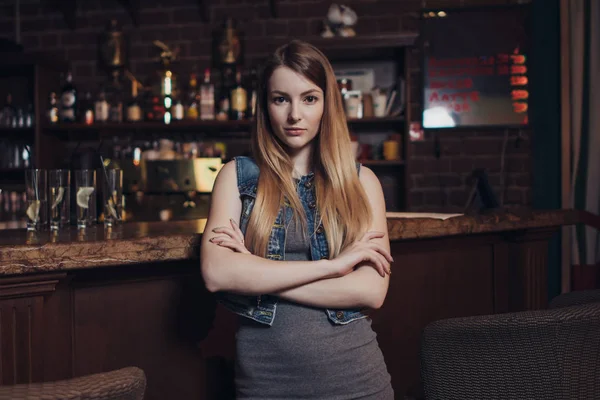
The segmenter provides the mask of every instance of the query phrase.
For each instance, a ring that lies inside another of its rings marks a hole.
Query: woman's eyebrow
[[[320,90],[316,89],[311,89],[301,93],[300,96],[304,96],[311,93],[315,92],[320,93]],[[282,95],[289,96],[286,92],[278,90],[273,90],[272,89],[271,94],[278,94]]]

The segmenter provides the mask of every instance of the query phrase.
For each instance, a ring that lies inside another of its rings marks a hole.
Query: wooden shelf
[[[49,125],[43,126],[43,132],[63,138],[77,140],[96,139],[104,137],[121,136],[140,136],[171,135],[204,135],[235,138],[248,137],[251,124],[250,120],[236,121],[212,121],[175,121],[167,125],[160,122],[110,123],[102,123],[87,125],[78,123]],[[351,131],[378,128],[399,128],[403,127],[404,117],[393,117],[354,119],[348,121]]]
[[[359,160],[360,163],[366,166],[401,166],[405,165],[405,164],[404,160],[363,160],[361,161]]]
[[[14,128],[0,127],[0,141],[4,138],[24,142],[33,140],[35,131],[35,128],[31,127],[25,128]]]

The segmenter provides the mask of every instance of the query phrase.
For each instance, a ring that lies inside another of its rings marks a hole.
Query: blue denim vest
[[[313,180],[314,175],[310,174],[301,178],[298,187],[298,194],[304,208],[307,218],[307,226],[309,230],[311,256],[312,260],[327,259],[329,255],[328,243],[322,226],[318,225],[320,220],[314,193]],[[270,295],[250,296],[221,292],[218,297],[220,302],[231,311],[237,314],[267,325],[272,325],[276,312],[278,297]],[[245,234],[250,216],[255,202],[259,173],[259,168],[253,160],[247,157],[235,157],[238,187],[242,202],[242,212],[240,218],[240,229]],[[272,260],[284,260],[286,232],[285,228],[293,216],[293,210],[285,203],[280,209],[271,232],[267,248],[266,258]],[[357,309],[332,310],[325,309],[325,313],[334,324],[344,325],[367,316]]]

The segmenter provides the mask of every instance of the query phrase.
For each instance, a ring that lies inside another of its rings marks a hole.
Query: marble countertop
[[[31,233],[21,229],[0,230],[0,275],[9,275],[140,263],[198,258],[200,238],[205,226],[206,219],[186,221],[156,222],[131,222],[107,231],[101,224],[79,232],[74,226],[56,234],[52,232]],[[488,233],[569,225],[579,222],[579,212],[571,210],[503,212],[475,216],[442,214],[388,213],[388,227],[391,240],[411,240],[450,236]]]

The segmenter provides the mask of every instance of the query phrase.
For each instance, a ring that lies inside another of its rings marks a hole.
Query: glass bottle
[[[72,75],[71,70],[67,72],[66,80],[61,90],[60,101],[60,120],[63,122],[67,122],[71,123],[77,121],[77,90],[75,86],[72,81]]]
[[[234,86],[231,91],[230,98],[231,120],[242,120],[245,118],[248,104],[247,91],[242,85],[241,71],[238,69],[236,73],[236,82]]]
[[[94,116],[95,122],[103,123],[108,121],[109,115],[109,104],[106,98],[106,92],[102,88],[94,105]]]
[[[49,96],[49,103],[48,110],[47,114],[48,120],[51,124],[55,124],[58,123],[59,119],[59,115],[58,106],[57,96],[55,92],[51,92]]]
[[[12,95],[13,94],[9,93],[6,99],[6,103],[2,110],[2,118],[1,125],[5,127],[11,127],[16,126],[16,111],[12,103]]]
[[[87,91],[82,102],[81,112],[82,116],[82,122],[86,125],[92,125],[94,122],[94,102],[93,104],[91,93]]]
[[[127,107],[127,121],[132,122],[137,122],[142,120],[142,109],[139,102],[138,95],[138,91],[137,82],[133,80],[132,85],[132,96],[130,101]]]
[[[195,73],[191,73],[190,78],[188,92],[187,104],[185,106],[185,119],[190,120],[195,120],[199,119],[199,106],[198,97],[197,78]]]
[[[206,68],[204,74],[204,78],[203,82],[200,87],[200,119],[205,120],[215,120],[215,93],[214,85],[211,81],[211,73],[210,68]]]
[[[173,98],[174,96],[174,103],[172,107],[173,109],[172,114],[173,120],[180,121],[184,119],[184,107],[180,97],[181,97],[178,93],[174,93]]]
[[[123,94],[121,82],[119,73],[115,71],[113,74],[113,80],[107,91],[107,98],[109,105],[109,114],[108,121],[115,123],[121,123],[123,120]]]

